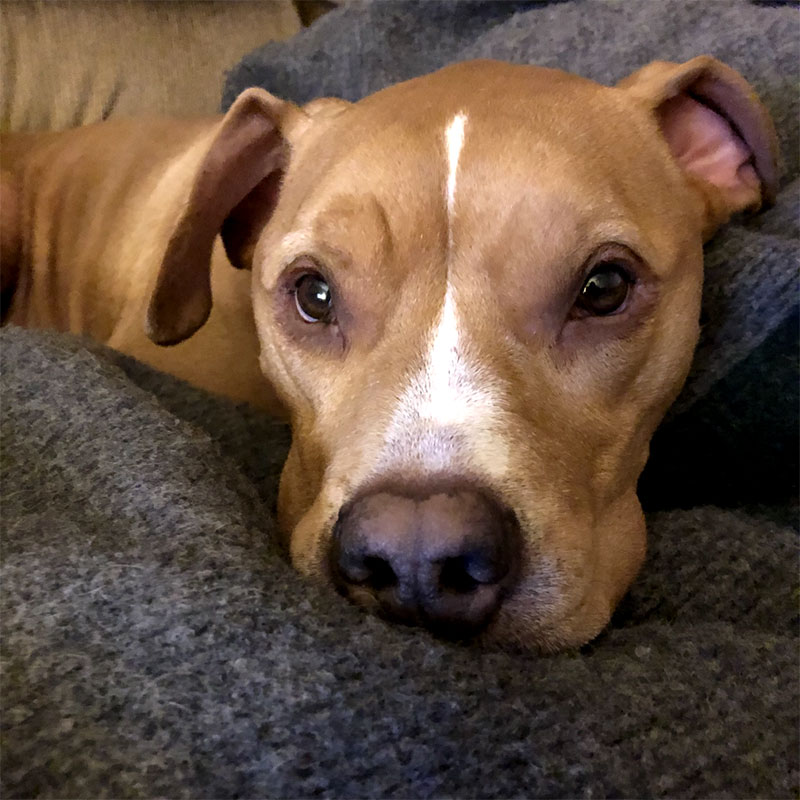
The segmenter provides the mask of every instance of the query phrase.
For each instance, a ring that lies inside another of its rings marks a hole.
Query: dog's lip
[[[461,623],[456,620],[443,618],[429,613],[421,606],[402,614],[395,609],[391,609],[369,591],[355,585],[346,589],[336,586],[336,592],[357,606],[389,623],[412,627],[424,628],[436,637],[451,641],[467,642],[478,641],[488,633],[498,613],[499,608],[494,610],[477,623]]]

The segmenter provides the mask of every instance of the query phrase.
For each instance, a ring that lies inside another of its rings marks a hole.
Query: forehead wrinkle
[[[394,246],[394,239],[387,212],[376,196],[372,194],[340,194],[332,197],[324,208],[317,212],[311,224],[314,237],[329,249],[339,253],[346,253],[355,264],[377,270],[391,254]]]
[[[464,192],[458,209],[463,221],[459,227],[459,268],[482,285],[489,297],[500,296],[505,310],[526,298],[546,298],[571,286],[592,254],[603,244],[614,243],[628,247],[649,263],[658,262],[660,253],[654,248],[648,230],[625,215],[623,206],[610,192],[596,199],[579,192],[572,179],[566,180],[560,190],[550,172],[544,171],[533,180],[504,172],[502,180],[489,183],[481,162],[473,163],[467,161],[463,166],[458,180]],[[500,190],[501,194],[486,191],[487,187]]]
[[[276,250],[279,255],[279,270],[285,267],[300,255],[316,256],[324,263],[333,261],[340,269],[352,265],[369,271],[370,276],[380,275],[382,264],[387,262],[394,250],[395,240],[387,212],[375,196],[339,195],[330,199],[323,208],[310,209],[300,215],[297,226],[279,240]],[[269,290],[276,275],[265,271],[261,278],[265,287]]]
[[[497,127],[498,120],[481,117],[470,129],[471,142],[467,160],[462,159],[459,171],[459,216],[463,218],[458,227],[461,254],[473,261],[471,254],[493,244],[498,250],[519,251],[521,246],[540,254],[543,260],[557,262],[574,249],[586,255],[595,247],[605,242],[614,241],[629,247],[648,261],[675,245],[654,241],[665,228],[661,223],[664,214],[655,213],[656,225],[651,224],[652,213],[649,202],[642,202],[641,183],[625,177],[602,160],[596,161],[575,150],[569,130],[563,137],[538,141],[529,128],[508,126],[505,130]],[[536,170],[521,170],[517,155],[520,135],[526,135],[525,148]],[[493,153],[492,159],[468,156],[489,151]]]
[[[282,271],[296,258],[304,254],[313,252],[315,239],[311,230],[307,228],[291,230],[279,240],[274,249],[274,256],[270,258],[270,253],[260,261],[258,277],[262,288],[268,291],[274,290]]]

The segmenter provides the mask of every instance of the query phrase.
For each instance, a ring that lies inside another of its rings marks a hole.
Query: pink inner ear
[[[699,177],[720,189],[724,195],[731,209],[743,209],[759,203],[761,198],[760,181],[752,162],[753,154],[724,117],[689,96],[679,95],[664,102],[659,109],[662,131],[678,163],[688,172]]]

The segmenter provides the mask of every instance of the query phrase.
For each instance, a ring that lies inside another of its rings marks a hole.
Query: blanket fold
[[[285,429],[258,413],[218,400],[103,349],[62,336],[10,328],[1,331],[2,397],[3,574],[0,613],[3,670],[1,771],[4,797],[399,797],[794,796],[798,777],[796,594],[796,538],[791,515],[778,508],[741,511],[705,507],[650,515],[650,552],[645,568],[605,634],[581,651],[551,657],[488,651],[436,641],[422,631],[387,625],[294,573],[275,542],[271,502],[286,443]]]

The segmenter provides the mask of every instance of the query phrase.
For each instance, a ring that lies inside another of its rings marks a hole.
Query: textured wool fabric
[[[288,431],[257,411],[218,400],[113,352],[67,336],[8,328],[0,332],[0,486],[2,490],[0,789],[3,797],[483,797],[796,797],[800,785],[797,614],[797,513],[786,468],[796,458],[797,318],[791,313],[797,237],[796,17],[792,11],[726,3],[725,3],[377,4],[335,10],[290,44],[257,52],[229,77],[228,96],[251,81],[300,101],[322,93],[354,97],[454,59],[482,55],[550,63],[610,82],[653,57],[685,58],[707,49],[740,68],[764,96],[780,129],[787,170],[775,209],[726,228],[707,249],[709,321],[688,392],[660,434],[643,487],[650,503],[648,559],[607,631],[582,650],[546,657],[445,643],[422,631],[385,624],[293,572],[275,537],[274,507],[278,476],[288,443]]]
[[[386,625],[294,573],[275,544],[272,504],[287,431],[259,413],[217,400],[126,359],[64,336],[13,329],[0,332],[3,380],[2,473],[3,500],[2,651],[2,782],[6,797],[595,797],[599,796],[790,797],[798,787],[797,574],[796,536],[785,508],[751,512],[703,508],[652,514],[649,561],[608,631],[584,650],[546,658],[438,642],[422,631]]]

